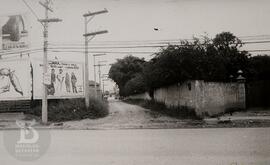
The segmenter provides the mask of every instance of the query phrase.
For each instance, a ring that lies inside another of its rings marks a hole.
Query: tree
[[[198,59],[199,55],[203,53],[202,50],[193,46],[189,42],[185,42],[183,46],[175,46],[171,45],[166,48],[156,55],[152,60],[148,62],[143,72],[149,89],[154,89],[159,87],[164,86],[183,81],[189,79],[197,79],[199,75],[200,69],[198,63],[200,60]]]
[[[238,69],[239,70],[243,70],[245,74],[247,71],[248,59],[250,55],[249,55],[247,51],[239,51],[242,46],[242,41],[232,34],[233,33],[227,32],[223,32],[221,33],[216,35],[216,36],[213,40],[213,44],[216,50],[216,52],[215,53],[224,58],[224,60],[226,67],[227,73],[227,77],[231,75],[236,76],[237,76]]]
[[[144,75],[147,86],[150,91],[157,88],[177,83],[180,83],[187,80],[195,80],[218,81],[229,81],[232,74],[235,78],[237,75],[237,71],[241,69],[246,72],[248,61],[248,53],[245,51],[240,51],[239,49],[242,45],[241,41],[230,32],[222,32],[224,33],[217,34],[215,38],[211,39],[206,36],[201,40],[195,37],[193,41],[182,41],[182,45],[171,45],[157,53],[155,57],[147,63],[144,69]]]
[[[147,62],[142,59],[132,56],[128,56],[121,60],[119,60],[114,64],[110,70],[109,76],[116,82],[119,87],[121,95],[129,95],[148,90],[151,94],[154,89],[178,83],[181,83],[187,80],[199,80],[223,82],[230,81],[231,76],[237,77],[238,70],[242,70],[248,74],[249,56],[248,52],[240,50],[242,43],[236,36],[229,32],[223,32],[216,35],[213,40],[206,36],[201,40],[195,37],[193,41],[181,41],[182,45],[170,45],[159,52],[155,54],[154,58]]]
[[[142,74],[137,74],[134,78],[130,79],[125,85],[125,95],[129,95],[142,93],[146,91],[146,86],[144,78]]]
[[[248,74],[247,76],[248,80],[252,81],[253,80],[270,80],[270,57],[266,55],[262,55],[264,56],[256,56],[252,57],[249,59],[248,70]]]
[[[110,78],[115,81],[119,88],[119,92],[121,96],[124,96],[125,94],[125,86],[128,81],[135,77],[136,77],[137,74],[142,72],[145,61],[143,58],[140,58],[132,56],[126,56],[126,57],[122,59],[118,59],[117,62],[112,65],[109,72],[109,78]]]

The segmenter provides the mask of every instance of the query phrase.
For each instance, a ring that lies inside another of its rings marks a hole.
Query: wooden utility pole
[[[52,12],[54,11],[49,7],[51,1],[47,0],[44,2],[46,3],[39,2],[45,9],[45,19],[39,19],[39,22],[41,22],[44,28],[44,33],[43,31],[44,39],[44,47],[43,64],[43,89],[42,106],[42,121],[45,125],[48,121],[48,110],[47,93],[47,86],[44,80],[45,76],[46,74],[47,76],[48,65],[48,61],[47,57],[48,51],[48,24],[52,22],[60,22],[61,20],[57,18],[49,18],[48,13],[49,11]]]
[[[95,64],[96,66],[95,62],[95,58],[96,56],[100,56],[107,55],[103,53],[101,54],[93,54],[93,58],[94,62],[93,60],[94,72],[94,87],[95,93],[95,97],[97,97],[97,92],[96,79],[96,73]]]
[[[85,82],[84,84],[85,96],[85,104],[88,109],[90,103],[89,102],[89,70],[88,53],[88,42],[92,39],[97,35],[107,33],[108,31],[106,30],[100,31],[89,33],[88,34],[87,27],[88,23],[93,19],[95,15],[106,13],[108,12],[107,9],[103,9],[105,10],[94,12],[89,12],[83,15],[84,19],[85,29],[85,34],[83,35],[85,38],[85,74],[84,78]],[[90,17],[89,19],[87,18]]]
[[[109,80],[107,79],[108,78],[104,76],[107,74],[103,74],[102,78],[103,92],[104,94],[105,92],[105,81]],[[106,78],[106,79],[105,80],[105,78]]]
[[[106,66],[106,64],[101,64],[102,61],[100,61],[98,65],[94,65],[94,67],[98,67],[99,81],[100,90],[102,90],[101,81],[101,68],[102,66]]]

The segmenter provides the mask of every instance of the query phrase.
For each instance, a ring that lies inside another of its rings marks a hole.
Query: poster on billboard
[[[47,88],[48,98],[50,99],[73,98],[84,97],[84,85],[83,64],[81,63],[76,62],[56,61],[49,61],[48,64],[48,70],[47,74],[43,75],[43,65],[41,60],[32,60],[33,72],[33,87],[34,99],[42,99],[43,79],[49,80],[50,82],[49,84],[47,81]],[[50,76],[49,78],[47,77]]]
[[[0,16],[0,29],[1,27],[0,38],[1,42],[0,50],[8,50],[21,49],[28,48],[29,46],[29,23],[28,16],[27,12],[22,14],[6,15]]]
[[[18,59],[16,60],[11,60],[7,61],[1,60],[0,63],[0,100],[24,100],[31,99],[31,78],[30,61],[27,59]]]

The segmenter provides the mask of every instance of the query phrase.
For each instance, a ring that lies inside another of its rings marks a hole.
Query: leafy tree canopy
[[[199,80],[223,82],[229,81],[233,78],[236,79],[239,70],[242,70],[247,80],[270,79],[270,56],[264,56],[250,57],[250,54],[246,51],[239,50],[243,44],[236,36],[229,32],[223,32],[218,34],[212,39],[206,36],[201,39],[195,38],[191,41],[181,41],[181,45],[170,45],[159,52],[149,61],[147,62],[143,59],[132,56],[128,56],[122,59],[118,59],[112,66],[109,73],[109,77],[115,81],[119,87],[121,95],[128,95],[137,93],[141,93],[147,90],[151,93],[154,89],[173,84],[183,82],[187,80]]]
[[[115,81],[118,86],[119,86],[120,94],[120,95],[124,95],[124,88],[126,84],[130,79],[134,78],[137,74],[142,72],[145,61],[143,58],[140,58],[132,56],[126,56],[126,57],[122,59],[118,59],[117,62],[112,65],[109,72],[109,78],[110,78]]]

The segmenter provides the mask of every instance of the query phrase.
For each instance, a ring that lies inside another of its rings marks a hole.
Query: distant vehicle
[[[119,95],[115,95],[115,99],[119,100],[120,98],[120,96]]]
[[[104,95],[103,98],[104,100],[108,100],[109,95],[108,97],[108,95]]]

